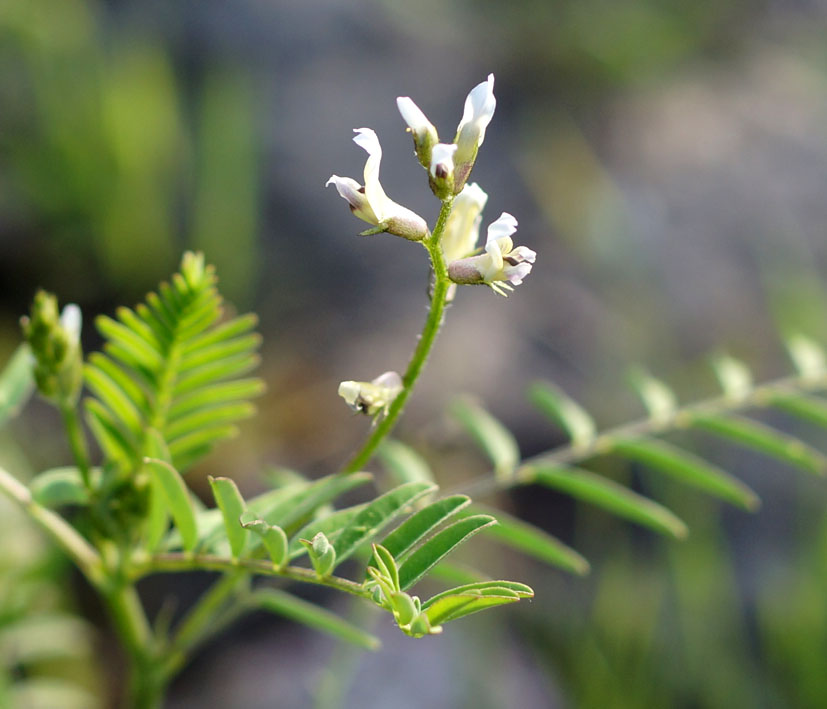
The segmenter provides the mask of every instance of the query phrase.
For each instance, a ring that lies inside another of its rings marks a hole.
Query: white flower
[[[496,293],[505,296],[528,275],[536,258],[536,252],[524,246],[514,247],[511,236],[517,229],[517,220],[509,213],[502,213],[500,217],[488,227],[487,238],[484,254],[458,260],[449,264],[449,275],[454,282],[464,284],[472,284],[483,283],[490,286]]]
[[[479,235],[479,229],[482,217],[481,213],[484,208],[488,198],[487,194],[475,183],[466,185],[453,202],[452,209],[445,226],[441,240],[442,249],[447,263],[469,256],[474,251]]]
[[[334,184],[338,192],[348,203],[354,215],[386,232],[412,240],[419,241],[428,234],[427,223],[418,215],[390,199],[385,193],[379,181],[379,173],[382,154],[381,146],[374,131],[368,128],[354,129],[357,134],[353,140],[369,154],[364,169],[364,187],[349,177],[331,176],[326,185]]]
[[[390,371],[384,373],[370,382],[342,381],[337,392],[353,410],[373,416],[381,412],[386,414],[389,407],[393,401],[403,389],[403,385],[400,375],[396,372]]]
[[[455,192],[459,191],[465,183],[472,168],[479,148],[484,142],[486,129],[492,118],[496,107],[496,101],[493,93],[494,79],[493,74],[489,74],[487,80],[474,87],[467,97],[465,102],[463,115],[457,129],[456,137],[454,141],[458,147],[455,157]]]

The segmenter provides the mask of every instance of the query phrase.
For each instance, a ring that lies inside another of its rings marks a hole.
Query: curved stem
[[[452,205],[452,199],[443,202],[436,225],[432,234],[422,242],[430,257],[434,278],[430,307],[419,340],[410,360],[406,371],[402,378],[403,388],[391,404],[386,415],[379,421],[362,447],[352,458],[343,469],[344,473],[356,472],[367,464],[384,438],[391,432],[399,418],[430,353],[443,321],[450,281],[440,242]]]

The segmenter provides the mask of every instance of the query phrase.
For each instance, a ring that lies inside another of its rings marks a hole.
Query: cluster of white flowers
[[[476,183],[466,184],[496,106],[493,90],[495,77],[491,73],[486,80],[473,88],[466,98],[463,114],[452,143],[440,143],[437,129],[409,97],[397,97],[397,106],[413,137],[416,157],[427,171],[432,192],[445,204],[450,203],[451,210],[444,227],[440,242],[451,282],[462,285],[485,284],[501,296],[523,282],[532,269],[537,253],[524,246],[514,246],[512,239],[517,227],[517,219],[505,212],[488,227],[486,243],[482,248],[477,247],[483,209],[489,197]],[[354,141],[369,154],[364,169],[364,186],[351,178],[333,175],[328,181],[348,203],[354,215],[373,226],[361,234],[386,232],[417,242],[432,237],[423,218],[387,197],[379,181],[379,173],[382,150],[375,132],[368,128],[357,129]],[[374,382],[343,382],[340,393],[350,405],[372,414],[385,411],[392,400],[386,391],[379,397],[373,388],[378,384]]]

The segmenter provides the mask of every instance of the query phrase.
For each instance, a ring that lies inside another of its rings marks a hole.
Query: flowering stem
[[[446,304],[448,291],[451,284],[440,242],[448,217],[451,212],[453,198],[443,201],[435,227],[431,235],[422,241],[429,255],[434,275],[434,280],[429,311],[418,342],[402,379],[403,387],[391,404],[386,415],[379,421],[362,447],[344,467],[343,472],[350,473],[362,469],[369,461],[384,438],[391,432],[400,416],[431,351],[442,323]]]

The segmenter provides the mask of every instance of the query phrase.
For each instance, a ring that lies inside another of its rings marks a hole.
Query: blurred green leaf
[[[536,382],[529,389],[529,397],[531,401],[545,416],[561,425],[569,436],[573,445],[580,448],[589,446],[594,440],[596,435],[596,426],[592,418],[583,407],[567,395],[561,389],[551,382]]]
[[[538,464],[525,467],[525,479],[563,492],[577,499],[593,504],[625,519],[650,528],[658,532],[669,534],[677,538],[684,538],[687,533],[687,527],[675,514],[661,505],[611,480],[581,468]]]
[[[247,531],[241,524],[241,517],[245,510],[245,503],[234,481],[225,477],[214,478],[210,476],[208,479],[214,496],[222,515],[225,529],[233,557],[238,559],[244,548],[247,537]]]
[[[432,471],[423,458],[410,447],[398,441],[391,439],[386,439],[377,450],[378,456],[397,484],[416,481],[434,482]]]
[[[6,420],[16,415],[28,400],[34,390],[34,385],[32,365],[32,357],[28,344],[20,344],[0,374],[0,427],[4,424]]]
[[[198,541],[198,530],[195,515],[195,511],[187,487],[178,471],[170,464],[162,460],[145,457],[144,462],[151,472],[153,479],[153,484],[157,485],[177,528],[180,533],[183,546],[186,551],[193,551]]]
[[[84,484],[80,471],[74,465],[46,470],[34,477],[30,483],[29,487],[35,500],[40,504],[47,507],[56,507],[64,505],[88,505],[90,498],[88,489]],[[93,472],[93,479],[100,480],[100,470],[96,468]]]
[[[564,569],[581,576],[589,572],[589,562],[579,553],[551,535],[535,526],[507,514],[499,510],[490,510],[474,504],[472,510],[490,515],[499,523],[486,528],[486,535],[541,561]]]
[[[818,397],[794,393],[772,393],[766,402],[770,405],[791,414],[797,417],[827,428],[827,400]]]
[[[661,472],[666,473],[687,484],[748,510],[753,511],[761,504],[758,496],[746,485],[725,471],[697,456],[661,440],[651,439],[612,438],[609,443],[612,452],[627,458],[644,464]]]
[[[459,399],[452,404],[451,412],[470,434],[475,441],[492,462],[497,478],[501,480],[506,480],[510,478],[520,461],[520,452],[515,438],[508,429],[481,406],[466,399]]]
[[[381,644],[378,639],[346,621],[340,617],[314,604],[277,589],[268,588],[257,590],[252,594],[251,603],[258,608],[286,617],[309,627],[325,632],[364,649],[371,650],[378,650]]]
[[[693,414],[689,421],[693,427],[700,428],[753,449],[817,475],[824,475],[827,471],[827,457],[797,438],[783,433],[763,424],[735,415]]]

